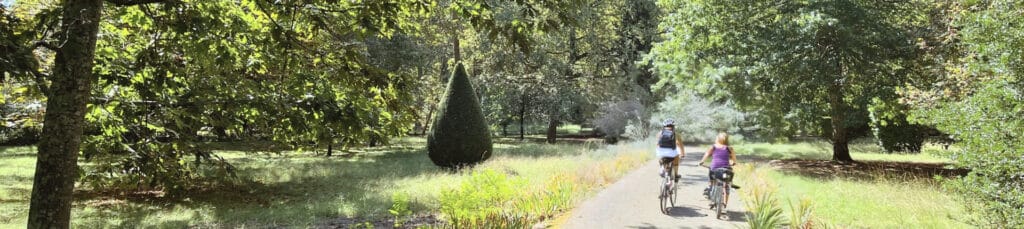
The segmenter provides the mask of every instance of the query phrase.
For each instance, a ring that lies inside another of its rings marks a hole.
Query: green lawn
[[[784,171],[768,164],[763,160],[787,159],[828,160],[831,156],[830,145],[825,142],[811,143],[771,144],[759,143],[734,146],[740,155],[746,154],[747,160],[756,159],[754,163],[739,168],[738,183],[744,186],[767,186],[774,190],[786,217],[794,215],[789,204],[795,205],[802,200],[809,200],[813,209],[813,222],[829,227],[851,228],[969,228],[966,211],[963,204],[957,201],[956,197],[942,190],[940,182],[930,177],[898,176],[890,176],[879,174],[866,179],[862,177],[824,176],[811,176],[789,170]],[[866,142],[851,145],[852,157],[856,160],[869,163],[875,162],[946,163],[950,161],[941,157],[941,148],[936,146],[927,146],[924,154],[883,154],[881,148]],[[753,188],[739,190],[748,196]],[[876,173],[885,171],[870,171]]]
[[[189,226],[216,227],[259,227],[276,225],[307,226],[333,218],[352,217],[364,220],[390,217],[388,210],[392,205],[392,193],[404,193],[410,197],[409,208],[415,215],[436,214],[440,206],[438,199],[442,191],[456,187],[469,176],[469,172],[453,173],[440,169],[432,164],[422,147],[425,143],[422,138],[408,138],[397,143],[407,147],[382,147],[360,152],[349,158],[338,156],[327,158],[308,152],[287,152],[281,155],[257,154],[235,151],[217,151],[237,167],[239,175],[247,181],[236,184],[190,193],[187,198],[173,199],[148,196],[95,196],[76,200],[72,214],[74,227],[90,228],[103,227],[146,227],[179,228]],[[650,155],[641,144],[617,146],[607,148],[597,145],[575,144],[571,145],[515,144],[497,143],[495,157],[473,170],[494,170],[525,181],[524,192],[541,189],[554,179],[565,179],[579,185],[574,199],[582,199],[601,185],[610,182],[630,169],[649,159]],[[34,166],[34,148],[19,147],[15,148],[0,148],[0,170],[2,174],[0,192],[0,228],[21,227],[25,224]],[[603,172],[585,172],[597,168]],[[600,174],[588,178],[586,174]]]

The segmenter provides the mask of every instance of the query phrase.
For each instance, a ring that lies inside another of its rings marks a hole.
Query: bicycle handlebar
[[[709,168],[710,168],[710,166],[703,163],[699,163],[698,165],[702,167]],[[733,164],[729,166],[735,166],[739,164],[740,163],[733,163]]]

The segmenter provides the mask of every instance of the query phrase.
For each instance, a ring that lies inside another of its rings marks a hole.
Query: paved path
[[[736,192],[731,196],[727,209],[727,216],[720,220],[715,218],[713,211],[709,209],[709,201],[702,197],[702,189],[707,186],[707,169],[696,165],[697,161],[707,149],[702,150],[694,147],[686,147],[686,156],[681,163],[679,173],[681,177],[676,206],[671,208],[667,215],[659,211],[658,188],[661,179],[658,175],[657,159],[652,161],[631,172],[590,199],[584,202],[572,212],[570,218],[560,228],[579,228],[583,229],[600,228],[745,228],[745,209]]]

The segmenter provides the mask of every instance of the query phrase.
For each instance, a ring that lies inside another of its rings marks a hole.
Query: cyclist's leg
[[[677,155],[674,159],[672,163],[672,171],[673,177],[675,182],[678,182],[679,177],[680,177],[678,173],[680,160],[680,156]]]
[[[673,168],[671,166],[672,158],[670,157],[663,157],[659,159],[659,166],[661,169],[659,174],[662,176],[666,176],[669,175],[672,170],[669,169]]]

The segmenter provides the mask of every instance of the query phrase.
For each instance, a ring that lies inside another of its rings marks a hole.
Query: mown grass
[[[814,227],[861,228],[969,228],[966,210],[956,197],[943,191],[940,182],[931,177],[919,177],[902,173],[887,173],[883,171],[868,171],[877,174],[870,177],[808,176],[798,171],[783,171],[762,161],[747,165],[738,171],[737,181],[740,185],[751,187],[739,190],[750,199],[768,193],[778,200],[785,221],[792,228]],[[755,158],[764,160],[783,159],[830,160],[831,148],[822,148],[826,143],[772,144],[749,144],[736,147],[740,154],[748,152]],[[939,156],[942,149],[936,146],[928,146],[923,154],[881,154],[881,149],[869,145],[859,144],[851,147],[853,159],[865,162],[878,161],[916,163],[944,163],[949,161]],[[758,203],[747,201],[747,209],[766,209]],[[800,202],[805,202],[808,206],[802,210]],[[810,209],[808,218],[804,209]]]
[[[216,151],[235,165],[242,181],[196,190],[180,198],[161,197],[159,193],[100,195],[87,192],[79,193],[72,214],[74,226],[83,228],[136,227],[178,228],[191,226],[214,227],[312,226],[330,219],[349,218],[360,222],[394,217],[388,212],[396,192],[408,199],[407,207],[413,216],[439,215],[441,194],[457,187],[476,171],[496,171],[523,181],[522,193],[539,193],[556,180],[576,184],[571,200],[581,199],[601,185],[608,183],[651,157],[644,147],[618,146],[605,149],[602,145],[572,144],[552,145],[508,142],[496,144],[495,157],[473,169],[455,173],[436,167],[430,161],[422,147],[425,143],[422,138],[409,138],[395,144],[399,147],[380,147],[357,152],[351,156],[336,156],[327,158],[315,152],[251,153],[236,151]],[[21,227],[25,224],[35,158],[33,147],[0,148],[0,182],[0,228]],[[538,213],[537,221],[550,212]],[[247,148],[241,146],[219,148]]]

